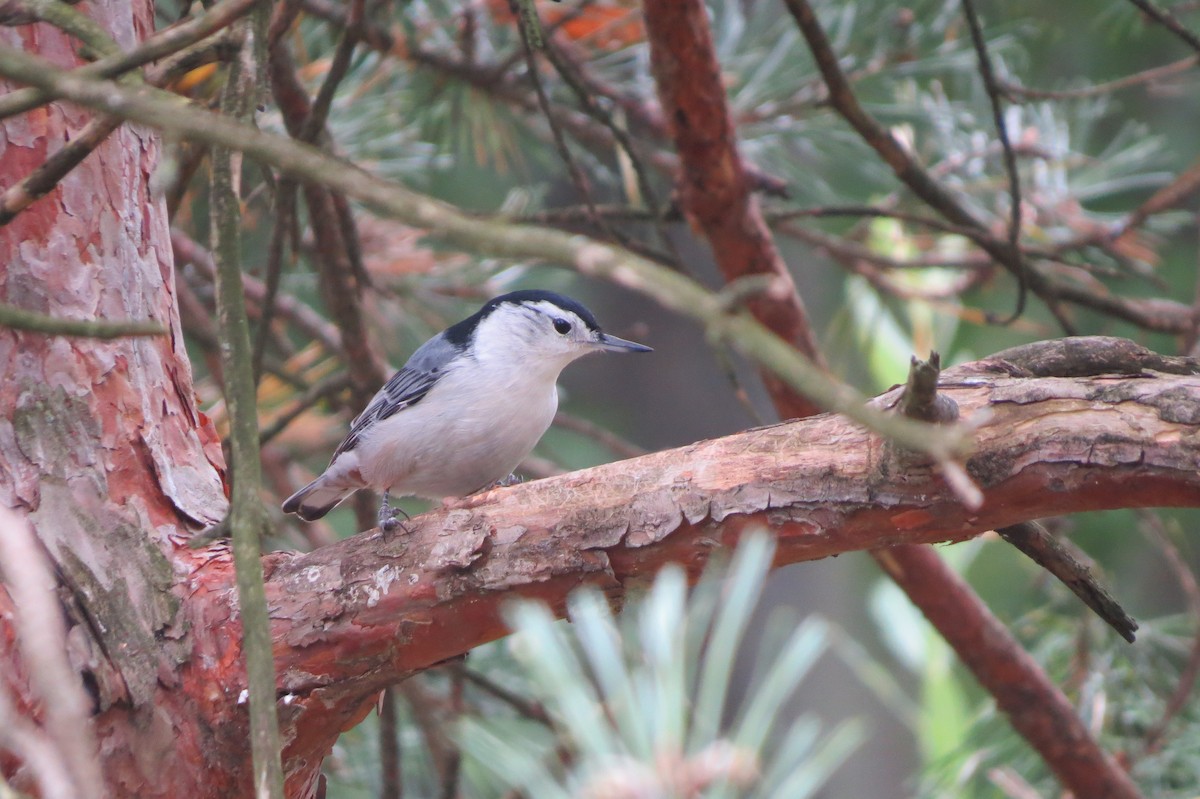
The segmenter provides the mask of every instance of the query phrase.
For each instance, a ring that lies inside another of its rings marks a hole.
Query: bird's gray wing
[[[335,452],[331,461],[343,453],[353,450],[358,444],[363,433],[373,425],[420,401],[444,375],[446,366],[459,350],[439,334],[420,347],[403,367],[388,380],[351,424],[348,435]]]

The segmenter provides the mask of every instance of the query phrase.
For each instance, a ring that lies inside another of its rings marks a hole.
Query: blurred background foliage
[[[512,611],[520,635],[413,678],[381,697],[382,712],[344,735],[327,767],[330,796],[636,796],[595,777],[617,750],[654,768],[645,743],[687,716],[686,677],[718,657],[729,671],[717,715],[734,738],[794,628],[803,631],[812,669],[775,687],[780,719],[757,719],[764,749],[725,751],[779,781],[709,784],[702,796],[1055,796],[1055,782],[899,591],[861,556],[793,566],[765,578],[761,552],[741,576],[716,576],[686,599],[678,574],[665,574],[616,620],[595,597],[580,597],[573,608],[590,621],[570,629],[528,606]],[[514,17],[505,0],[368,0],[359,43],[335,92],[323,143],[352,162],[465,208],[589,233],[627,244],[719,287],[711,257],[674,205],[671,146],[657,104],[638,4],[621,0],[536,4],[551,49],[535,59],[553,120],[588,190],[572,179],[534,92]],[[714,0],[708,4],[742,153],[757,170],[761,202],[817,327],[832,372],[872,393],[903,379],[910,354],[938,349],[950,365],[1069,330],[1127,336],[1163,352],[1192,351],[1196,332],[1120,318],[1083,302],[1055,312],[1034,298],[1013,325],[996,325],[1016,304],[1017,283],[954,230],[923,222],[936,215],[899,186],[892,172],[828,106],[824,85],[801,36],[780,4],[763,0]],[[1147,215],[1121,236],[1105,235],[1197,163],[1200,80],[1196,53],[1125,0],[1045,2],[979,2],[990,52],[1005,92],[1004,116],[1021,170],[1024,245],[1042,254],[1038,267],[1096,297],[1149,298],[1192,306],[1197,274],[1197,205],[1193,198]],[[357,209],[347,243],[374,352],[398,366],[425,338],[503,290],[534,286],[564,291],[587,302],[610,331],[654,345],[653,358],[585,361],[564,376],[562,416],[523,469],[532,478],[735,431],[775,418],[754,372],[733,353],[712,350],[695,328],[639,298],[551,267],[496,261],[448,249],[397,223]],[[1195,513],[1114,512],[1053,521],[1087,551],[1143,628],[1132,647],[1097,622],[1061,587],[1003,543],[990,537],[941,550],[1067,692],[1104,745],[1129,764],[1148,797],[1195,797],[1200,789],[1200,706],[1191,690],[1200,658]],[[820,0],[818,13],[861,102],[1002,237],[1012,203],[1000,150],[959,1]],[[250,284],[269,285],[279,267],[279,299],[267,341],[259,394],[267,484],[282,497],[320,470],[357,409],[322,294],[314,220],[304,202],[283,214],[285,183],[254,165],[243,173],[245,256]],[[179,258],[182,314],[205,411],[221,424],[224,413],[211,331],[212,279],[193,259]],[[302,85],[315,97],[328,78],[352,3],[299,0],[300,16],[286,34]],[[173,146],[157,181],[172,204],[176,235],[203,245],[207,237],[204,154]],[[719,585],[746,601],[762,596],[739,644],[697,658]],[[281,522],[276,546],[311,547],[362,528],[349,507],[312,526]],[[609,695],[603,668],[645,688],[636,705],[613,705],[588,728],[574,704]],[[214,103],[225,72],[217,65],[190,74],[175,90]],[[279,107],[267,102],[257,120],[266,130],[286,130]],[[1200,4],[1176,0],[1174,10],[1194,30]],[[163,24],[189,12],[172,0],[161,0]],[[588,631],[605,640],[588,650]]]

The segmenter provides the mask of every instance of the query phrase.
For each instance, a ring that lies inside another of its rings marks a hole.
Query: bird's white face
[[[475,333],[473,345],[475,357],[482,362],[496,363],[517,362],[530,366],[542,362],[549,368],[560,370],[572,361],[588,353],[608,349],[631,349],[639,347],[591,329],[586,322],[575,313],[547,301],[502,304],[481,321]]]

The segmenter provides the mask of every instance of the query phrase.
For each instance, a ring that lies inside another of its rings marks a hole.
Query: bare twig
[[[1066,586],[1095,613],[1131,644],[1134,640],[1138,624],[1098,582],[1085,563],[1054,537],[1039,523],[1031,521],[1000,528],[996,532],[1009,543],[1051,574]]]
[[[1200,64],[1200,55],[1192,55],[1162,66],[1152,68],[1117,79],[1076,89],[1053,90],[1037,89],[1021,86],[1006,82],[1000,84],[1004,93],[1015,101],[1030,100],[1064,100],[1081,99],[1108,94],[1124,89],[1159,80],[1185,72]]]
[[[483,691],[513,708],[521,716],[545,725],[551,725],[551,720],[549,715],[541,704],[508,689],[492,680],[486,675],[470,669],[462,663],[454,663],[447,667],[453,672],[460,675]]]
[[[973,0],[962,0],[962,5],[971,34],[972,43],[977,55],[979,69],[990,103],[994,123],[1003,152],[1005,166],[1009,181],[1010,215],[1008,230],[1008,243],[1014,259],[1014,272],[1018,282],[1018,295],[1017,304],[1011,316],[1000,324],[1008,324],[1020,317],[1025,309],[1027,289],[1025,274],[1027,270],[1020,248],[1021,228],[1021,194],[1019,172],[1013,147],[1010,141],[1001,103],[1001,93]]]
[[[318,403],[339,393],[351,385],[347,375],[343,373],[338,373],[312,385],[296,400],[292,407],[280,415],[267,427],[263,429],[259,435],[259,446],[264,446],[281,433],[297,418]]]
[[[589,221],[609,239],[618,243],[622,240],[597,212],[590,184],[587,177],[570,151],[560,126],[554,114],[541,78],[535,52],[543,47],[544,43],[532,41],[533,31],[540,31],[540,26],[532,0],[509,0],[510,9],[521,20],[517,27],[521,37],[527,73],[539,106],[550,130],[554,145],[567,170],[573,185],[587,208]]]
[[[1159,6],[1150,0],[1128,0],[1144,14],[1173,33],[1183,42],[1200,54],[1200,38],[1185,26],[1168,10]]]
[[[630,136],[623,126],[617,123],[612,114],[598,104],[589,88],[596,81],[589,81],[581,63],[570,58],[566,50],[552,36],[543,52],[563,80],[573,91],[580,106],[587,114],[609,130],[626,159],[636,179],[638,193],[650,212],[650,218],[659,239],[668,252],[675,267],[686,269],[688,264],[681,256],[664,224],[665,218],[647,169]],[[590,214],[604,218],[593,203],[588,208]]]
[[[254,342],[253,361],[253,370],[257,381],[261,379],[263,359],[273,317],[275,313],[283,267],[284,251],[295,216],[296,188],[294,180],[289,177],[285,177],[276,182],[274,224],[268,248],[264,285],[265,291],[260,304],[261,311],[259,323]]]
[[[364,32],[364,43],[378,52],[393,55],[417,66],[432,69],[450,78],[462,81],[493,97],[529,113],[541,114],[538,104],[518,82],[508,75],[511,62],[484,64],[468,58],[456,60],[423,48],[413,41],[398,41],[386,30],[378,26],[366,25]],[[553,109],[557,122],[580,143],[604,154],[611,153],[616,143],[611,130],[603,125],[594,124],[586,114],[573,112],[560,107]],[[751,164],[746,164],[746,173],[755,190],[783,198],[789,196],[786,181]],[[340,26],[345,24],[345,12],[342,5],[325,0],[301,0],[304,10]],[[656,150],[647,155],[647,161],[661,172],[672,175],[677,171],[678,161],[670,153]],[[649,126],[659,138],[668,135],[660,113],[657,122]],[[522,53],[518,48],[511,61],[521,60]],[[638,115],[639,123],[648,119]],[[622,106],[631,112],[631,106]]]
[[[285,317],[310,339],[320,342],[329,353],[342,352],[341,336],[336,326],[324,319],[309,305],[288,294],[277,293],[274,302],[275,312]],[[180,230],[174,227],[171,231],[172,246],[177,264],[191,263],[211,284],[216,282],[216,269],[211,253]],[[243,290],[247,299],[261,306],[267,302],[268,287],[251,275],[242,273]]]
[[[362,291],[369,281],[362,263],[356,227],[346,205],[338,202],[339,191],[322,182],[306,182],[302,188],[317,249],[317,262],[323,299],[338,329],[353,384],[356,404],[362,408],[386,378],[385,367],[371,345],[361,304]],[[274,37],[268,64],[272,91],[290,135],[301,141],[313,113],[313,107],[304,88],[297,77],[292,57],[282,36]],[[278,12],[272,26],[281,27],[285,21]]]
[[[631,458],[646,454],[647,450],[635,445],[606,429],[586,419],[569,414],[559,410],[554,419],[554,425],[572,431],[595,441],[608,449],[614,454],[622,458]]]
[[[0,303],[0,327],[5,327],[50,335],[106,339],[129,337],[164,336],[168,331],[162,324],[150,321],[83,320],[53,317]]]
[[[337,88],[348,73],[354,51],[361,37],[364,9],[364,0],[351,0],[345,26],[328,71],[315,99],[298,137],[302,141],[316,143],[325,126]]]

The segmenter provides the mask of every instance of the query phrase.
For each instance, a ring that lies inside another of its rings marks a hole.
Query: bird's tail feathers
[[[358,487],[337,483],[322,475],[295,493],[283,503],[282,510],[286,513],[294,513],[305,521],[314,521],[323,517],[353,493]]]

